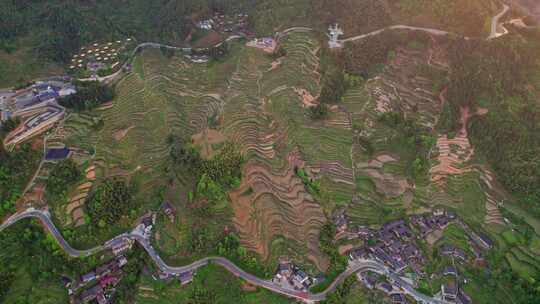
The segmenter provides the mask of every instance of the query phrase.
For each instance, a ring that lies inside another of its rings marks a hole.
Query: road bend
[[[386,30],[404,30],[421,31],[438,36],[457,35],[457,34],[450,32],[438,29],[422,27],[411,26],[405,25],[392,25],[387,27],[364,34],[351,37],[346,39],[338,40],[342,43],[350,41],[362,40],[363,39],[380,34]],[[487,40],[493,39],[504,35],[509,32],[503,27],[503,32],[498,34],[497,30],[500,18],[501,18],[507,13],[510,8],[507,4],[503,4],[503,9],[496,15],[492,17],[491,22],[490,34],[487,38]],[[463,38],[468,40],[473,38],[464,36]]]

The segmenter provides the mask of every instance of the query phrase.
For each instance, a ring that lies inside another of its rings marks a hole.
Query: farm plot
[[[223,133],[241,148],[246,158],[241,186],[230,193],[234,214],[233,221],[244,246],[259,253],[266,259],[274,251],[270,246],[275,237],[280,236],[297,243],[307,250],[307,259],[321,269],[327,268],[327,261],[318,248],[318,232],[325,219],[321,208],[306,191],[302,182],[294,173],[294,165],[299,158],[287,131],[290,126],[281,122],[279,117],[269,110],[276,104],[275,95],[285,93],[295,96],[291,88],[285,88],[281,93],[266,84],[267,79],[265,74],[271,61],[267,56],[253,50],[247,49],[242,51],[242,57],[229,82],[229,88],[224,96],[223,119]],[[272,96],[264,95],[265,91],[274,91]],[[282,86],[283,82],[276,82],[276,86]]]

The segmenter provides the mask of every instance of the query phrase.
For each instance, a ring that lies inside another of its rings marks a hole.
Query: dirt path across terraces
[[[112,137],[117,141],[121,141],[126,135],[127,137],[128,132],[136,126],[130,126],[130,127],[113,132]]]

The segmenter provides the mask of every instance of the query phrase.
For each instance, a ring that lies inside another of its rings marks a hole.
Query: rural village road
[[[440,36],[448,35],[453,33],[446,31],[437,29],[421,27],[402,25],[393,25],[372,32],[344,39],[338,40],[343,43],[346,42],[360,40],[365,38],[379,34],[387,30],[401,29],[405,30],[422,31],[435,35]],[[488,40],[502,36],[509,32],[503,27],[504,33],[498,33],[497,30],[500,18],[506,14],[510,8],[507,4],[503,4],[503,8],[501,12],[494,16],[491,21],[491,26],[490,33],[487,39]],[[466,39],[473,39],[470,37],[463,37]]]
[[[363,260],[351,262],[345,271],[336,277],[334,281],[323,291],[319,293],[312,293],[282,288],[277,284],[269,280],[259,278],[246,272],[229,260],[223,257],[207,257],[196,261],[188,265],[176,267],[167,265],[151,245],[149,241],[141,235],[137,233],[126,233],[119,235],[108,241],[103,245],[86,250],[78,250],[71,247],[51,220],[48,212],[31,208],[24,211],[13,215],[0,225],[0,232],[19,221],[28,218],[35,218],[39,219],[56,240],[61,248],[70,256],[75,257],[82,257],[94,254],[102,250],[110,248],[115,243],[126,239],[130,239],[138,242],[146,251],[162,272],[173,274],[179,274],[184,272],[193,271],[210,263],[214,263],[223,267],[236,276],[241,278],[253,285],[261,287],[277,293],[309,303],[317,302],[324,300],[327,294],[331,292],[348,277],[353,274],[360,271],[371,271],[387,275],[394,281],[399,283],[405,293],[409,294],[419,301],[429,304],[446,304],[447,302],[428,297],[416,291],[413,287],[380,263],[374,260]]]

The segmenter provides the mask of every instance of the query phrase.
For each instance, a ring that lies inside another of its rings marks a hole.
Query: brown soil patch
[[[304,89],[294,88],[293,87],[294,90],[299,96],[302,100],[302,103],[304,107],[313,107],[317,105],[318,103],[315,97],[311,95],[311,93]]]
[[[470,171],[470,168],[463,164],[471,159],[474,152],[466,135],[466,130],[462,129],[459,136],[448,140],[447,135],[443,135],[438,138],[436,146],[437,146],[439,153],[437,159],[438,163],[430,169],[431,176],[431,182],[442,182],[447,175],[454,174],[462,174]]]
[[[31,149],[37,151],[41,151],[43,148],[43,137],[40,136],[33,139],[31,143]]]
[[[45,189],[45,185],[43,184],[37,184],[29,191],[22,197],[17,200],[16,203],[16,210],[22,210],[26,209],[29,204],[39,203],[43,202],[43,200]]]
[[[443,231],[439,229],[440,230],[436,230],[430,233],[426,236],[426,240],[429,245],[432,246],[442,237],[443,233]]]
[[[72,215],[74,220],[76,220],[80,219],[84,216],[84,212],[83,212],[82,208],[78,208],[74,210],[73,209]]]
[[[257,287],[244,281],[245,282],[242,282],[241,286],[240,286],[242,290],[247,291],[256,291],[257,289]]]
[[[280,65],[281,67],[281,59],[278,59],[274,61],[271,63],[271,67],[267,70],[267,72],[277,69]]]
[[[210,31],[207,35],[194,42],[193,46],[196,48],[200,48],[212,46],[220,42],[221,42],[222,38],[220,34],[215,31]]]
[[[409,190],[411,186],[405,177],[395,174],[384,172],[383,169],[385,163],[397,161],[400,158],[398,158],[386,153],[380,153],[379,155],[367,162],[362,162],[356,163],[356,167],[359,171],[359,173],[369,176],[375,185],[376,191],[379,193],[389,196],[394,197],[402,195]]]
[[[410,188],[410,186],[406,179],[403,177],[388,173],[383,173],[379,170],[373,169],[369,169],[362,171],[372,179],[375,185],[377,192],[385,194],[393,197],[401,195]]]
[[[80,207],[84,204],[84,200],[81,199],[81,200],[72,201],[71,203],[67,205],[66,209],[66,213],[70,214],[76,209]],[[79,218],[74,216],[74,220],[78,219]]]
[[[302,182],[295,174],[293,163],[298,163],[299,155],[294,156],[295,152],[291,152],[287,158],[293,162],[277,172],[262,162],[253,160],[244,166],[242,185],[229,193],[234,213],[233,222],[240,236],[242,244],[247,248],[260,254],[266,259],[269,255],[269,245],[274,236],[282,236],[304,245],[308,250],[307,256],[319,269],[324,270],[328,267],[328,261],[319,248],[319,230],[326,220],[322,209],[306,191]]]
[[[377,160],[383,163],[395,161],[397,161],[397,159],[392,156],[388,154],[384,154],[384,153],[377,156],[376,159]]]
[[[402,200],[403,200],[404,206],[408,209],[412,206],[412,202],[414,198],[414,193],[410,190],[412,189],[408,189],[408,190],[404,192]]]
[[[73,197],[72,197],[71,201],[76,201],[84,199],[88,196],[87,192],[82,193],[78,194]]]
[[[108,101],[110,102],[103,103],[100,107],[99,107],[95,110],[105,110],[113,107],[114,105],[113,101]]]
[[[90,180],[94,180],[96,176],[95,172],[95,168],[96,167],[92,166],[88,168],[86,172],[86,178]]]
[[[342,245],[338,247],[338,251],[340,255],[344,255],[345,254],[349,251],[355,247],[351,244],[345,244],[347,245]]]
[[[130,127],[123,129],[115,131],[112,136],[117,141],[119,141],[123,139],[128,133],[131,129],[135,127],[136,126],[130,126]]]
[[[471,159],[474,154],[474,150],[470,144],[467,132],[467,125],[470,118],[475,115],[484,115],[488,113],[488,109],[482,108],[478,108],[475,113],[470,113],[469,107],[462,107],[460,113],[461,128],[458,135],[452,139],[448,139],[446,135],[441,135],[438,139],[436,144],[439,154],[437,158],[438,164],[432,167],[430,171],[431,175],[431,181],[436,182],[442,182],[447,175],[454,174],[462,174],[470,171],[471,169],[466,163]]]
[[[485,115],[490,111],[486,108],[477,108],[477,110],[476,114],[479,115]]]
[[[77,187],[77,190],[87,190],[92,187],[92,183],[90,182],[86,182],[82,184]]]
[[[201,157],[207,159],[213,157],[216,151],[214,151],[212,145],[219,144],[225,142],[226,138],[222,133],[216,130],[207,128],[203,131],[192,136],[192,143],[196,145],[201,147],[201,153],[200,151]]]
[[[385,113],[391,111],[391,106],[390,99],[387,95],[383,94],[380,94],[376,100],[376,111],[380,113]]]

